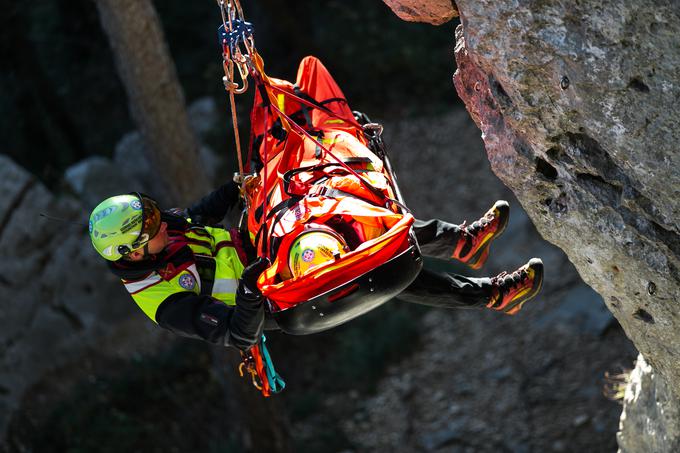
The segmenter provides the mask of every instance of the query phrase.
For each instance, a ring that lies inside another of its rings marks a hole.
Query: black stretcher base
[[[320,332],[337,326],[366,313],[378,307],[396,296],[412,283],[422,268],[422,259],[418,246],[411,247],[389,261],[343,285],[289,309],[270,313],[271,318],[275,321],[279,329],[286,333],[294,335],[303,335]]]

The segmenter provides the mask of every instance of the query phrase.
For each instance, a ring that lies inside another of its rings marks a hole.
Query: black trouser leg
[[[411,285],[396,298],[403,301],[431,306],[449,308],[469,308],[484,307],[488,302],[492,291],[491,278],[474,278],[452,273],[431,270],[424,267]]]
[[[481,307],[487,304],[491,296],[492,287],[490,278],[478,278],[468,277],[451,272],[429,269],[426,260],[424,267],[411,285],[404,290],[397,298],[403,301],[431,306],[449,308],[470,308]],[[426,221],[416,220],[412,227],[423,255],[446,260],[450,260],[454,250],[460,238],[461,230],[459,226],[436,219]]]
[[[442,221],[438,219],[433,219],[428,221],[414,220],[413,229],[423,255],[429,256],[442,259],[450,259],[459,240],[461,230],[459,226]]]

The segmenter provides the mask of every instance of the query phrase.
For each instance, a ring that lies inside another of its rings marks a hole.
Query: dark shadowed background
[[[477,219],[498,197],[510,200],[513,208],[510,228],[494,247],[488,266],[480,275],[515,269],[533,255],[543,257],[547,268],[544,292],[515,319],[481,311],[444,311],[394,302],[333,331],[306,337],[268,336],[273,357],[289,388],[276,397],[296,452],[421,451],[613,451],[620,406],[602,394],[619,390],[615,382],[604,379],[631,366],[635,351],[596,294],[582,282],[562,252],[541,240],[512,194],[491,174],[478,131],[458,100],[452,83],[455,22],[438,27],[402,22],[379,0],[285,2],[281,0],[244,1],[246,18],[255,24],[256,43],[270,76],[293,79],[300,59],[309,53],[318,56],[334,75],[353,107],[384,123],[401,188],[410,207],[418,217],[438,216],[456,222]],[[233,386],[248,384],[233,377],[237,371],[223,368],[226,353],[198,342],[166,336],[154,346],[127,356],[92,348],[81,358],[64,364],[55,359],[54,369],[27,392],[12,419],[3,448],[12,451],[247,451],[254,443],[241,429],[250,408],[232,404]],[[0,0],[3,12],[0,33],[0,115],[1,152],[28,170],[56,194],[70,194],[70,186],[64,179],[65,170],[92,154],[111,157],[122,136],[135,129],[94,2],[87,0],[48,0],[26,4]],[[221,20],[214,1],[190,2],[176,0],[155,2],[188,104],[209,98],[218,106],[215,124],[201,139],[218,157],[223,179],[229,179],[235,160],[227,98],[223,90],[221,58],[215,32]],[[236,100],[245,137],[250,99],[248,94]],[[149,325],[130,299],[131,315]],[[134,330],[124,341],[135,343]]]

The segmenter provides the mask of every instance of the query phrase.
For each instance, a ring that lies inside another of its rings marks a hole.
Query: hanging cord
[[[235,93],[233,89],[227,88],[225,83],[225,87],[229,92],[229,96],[230,106],[232,115],[232,124],[236,146],[237,155],[239,170],[241,189],[243,191],[245,187],[245,176],[243,160],[241,148],[240,143],[240,138],[238,126],[238,122],[236,109],[235,98]],[[233,62],[232,64],[232,72],[233,70]]]
[[[264,149],[263,153],[263,157],[265,164],[262,171],[263,171],[263,175],[262,182],[263,185],[262,190],[262,196],[263,218],[266,219],[267,213],[267,202],[268,194],[267,190],[268,170],[268,165],[265,165],[268,161],[268,145],[266,137],[264,137],[263,144]],[[268,239],[266,234],[262,239],[261,256],[269,256],[268,251]],[[268,116],[269,108],[265,106],[264,113],[264,122],[265,128],[268,121]]]
[[[221,38],[224,76],[223,81],[225,89],[229,92],[229,99],[239,171],[237,181],[241,186],[242,195],[246,188],[246,178],[236,108],[235,95],[245,93],[248,88],[248,69],[250,65],[248,55],[250,51],[254,50],[254,41],[252,37],[252,26],[243,20],[243,12],[238,0],[217,0],[222,19],[222,26],[224,31],[220,33]],[[241,87],[235,82],[235,67],[236,66],[242,82]],[[245,47],[246,53],[241,53],[240,42]],[[244,197],[247,205],[247,197]]]
[[[88,228],[88,224],[89,223],[85,222],[74,221],[57,217],[52,216],[44,213],[40,213],[39,215],[49,220],[55,221],[67,224],[69,225],[81,227]]]

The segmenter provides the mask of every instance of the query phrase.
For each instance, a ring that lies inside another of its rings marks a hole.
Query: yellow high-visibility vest
[[[193,252],[195,258],[194,262],[184,264],[181,272],[166,280],[157,272],[152,272],[142,280],[134,281],[122,281],[134,300],[144,313],[155,322],[158,308],[165,299],[174,294],[184,292],[192,292],[196,294],[207,294],[228,305],[234,305],[238,282],[244,267],[236,248],[230,232],[220,227],[191,226],[185,234],[189,246]],[[202,262],[214,263],[214,277],[212,282],[208,279],[201,279],[204,269],[200,269]]]

